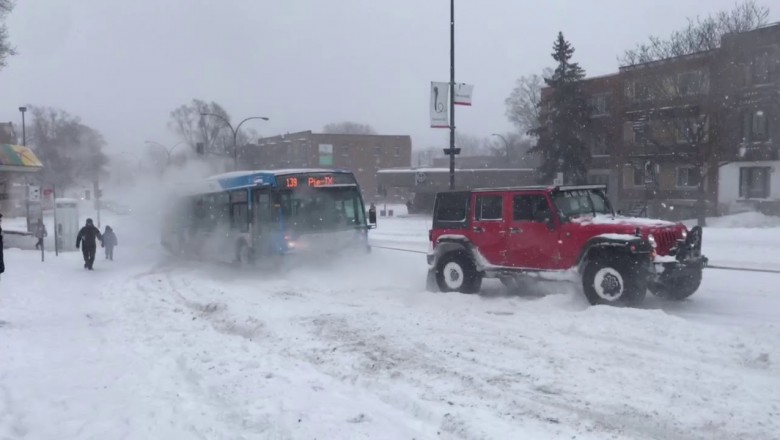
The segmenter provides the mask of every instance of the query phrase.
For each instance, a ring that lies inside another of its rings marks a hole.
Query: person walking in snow
[[[81,247],[82,253],[85,261],[84,268],[92,271],[94,262],[98,239],[102,242],[102,235],[97,227],[95,227],[91,218],[87,218],[85,227],[82,227],[77,236],[76,245],[77,248]]]
[[[43,242],[44,238],[48,235],[47,231],[42,219],[39,218],[38,222],[35,229],[35,236],[38,240],[35,246],[36,250],[43,248]]]
[[[116,235],[113,230],[110,226],[106,226],[105,231],[103,234],[102,244],[105,249],[105,254],[107,260],[113,261],[113,253],[114,247],[118,245],[118,241]]]
[[[3,252],[3,239],[1,223],[2,223],[2,213],[0,213],[0,274],[4,273],[5,269],[4,263]]]

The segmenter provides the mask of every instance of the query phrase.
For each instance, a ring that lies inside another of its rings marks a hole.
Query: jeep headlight
[[[649,234],[648,239],[649,242],[653,249],[656,249],[657,247],[657,243],[655,238],[653,234]]]
[[[681,235],[682,239],[685,240],[687,239],[688,231],[685,229],[683,229]]]

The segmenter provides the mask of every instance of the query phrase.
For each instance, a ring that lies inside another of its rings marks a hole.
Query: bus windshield
[[[285,224],[292,230],[298,232],[313,232],[349,229],[365,226],[365,214],[361,196],[357,186],[349,186],[345,187],[325,187],[289,190],[280,191],[280,205]]]

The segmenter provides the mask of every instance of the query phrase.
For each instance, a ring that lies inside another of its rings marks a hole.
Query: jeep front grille
[[[668,255],[671,249],[677,245],[677,241],[678,237],[675,231],[670,229],[671,230],[663,230],[652,232],[656,240],[657,246],[656,250],[659,255]]]

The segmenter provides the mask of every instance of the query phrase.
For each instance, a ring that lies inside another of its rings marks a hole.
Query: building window
[[[589,174],[587,177],[587,183],[593,185],[603,185],[608,188],[609,186],[610,175],[605,173],[606,174]]]
[[[770,197],[770,167],[742,167],[740,170],[739,197],[747,199],[761,199]]]
[[[396,157],[400,157],[401,153],[401,148],[400,146],[396,146],[394,150],[394,156]]]
[[[633,185],[636,186],[644,186],[645,184],[645,175],[644,168],[640,166],[633,166]]]
[[[679,95],[683,96],[690,95],[698,95],[707,91],[707,76],[705,72],[699,71],[694,71],[690,72],[687,72],[680,74],[678,79]]]
[[[591,116],[603,116],[609,114],[608,109],[608,94],[601,94],[599,95],[595,95],[589,99],[589,105],[591,112]]]
[[[381,146],[375,146],[375,150],[374,155],[378,157],[381,155]]]
[[[743,137],[746,142],[758,142],[767,141],[769,138],[769,122],[766,113],[762,110],[757,110],[744,113],[743,120]]]
[[[637,137],[634,128],[633,124],[630,122],[625,122],[623,128],[623,139],[625,143],[630,144],[637,144]]]
[[[609,156],[609,150],[607,142],[607,138],[606,134],[602,132],[600,133],[596,132],[590,139],[590,150],[592,156]]]
[[[752,70],[752,76],[753,84],[765,84],[770,82],[770,65],[767,53],[760,53],[754,57],[752,64],[751,62]]]
[[[701,181],[701,173],[699,168],[693,167],[681,167],[677,169],[677,187],[690,188],[698,187]]]
[[[333,166],[333,144],[319,144],[319,166]]]

